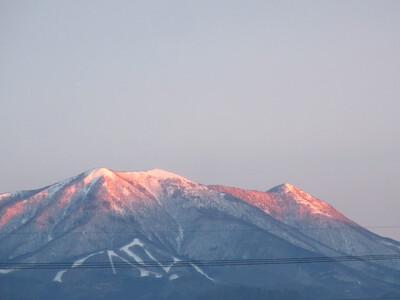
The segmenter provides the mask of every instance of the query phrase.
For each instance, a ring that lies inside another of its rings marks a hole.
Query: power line
[[[400,225],[396,226],[371,226],[367,227],[359,226],[352,226],[330,227],[318,227],[296,228],[273,228],[241,229],[221,229],[199,230],[185,230],[185,232],[250,232],[266,230],[267,231],[296,231],[319,230],[332,230],[355,229],[377,229],[400,228]],[[181,232],[178,230],[137,230],[133,231],[56,231],[48,232],[50,231],[42,232],[27,231],[23,232],[0,232],[0,235],[13,234],[19,235],[40,234],[63,234],[67,233],[80,234],[106,234],[125,233],[123,234],[142,232],[151,232],[155,233],[162,232]]]
[[[386,296],[388,297],[382,296],[384,297],[373,297],[369,298],[371,297],[365,298],[366,297],[360,298],[340,298],[330,299],[333,300],[372,300],[389,299],[400,299],[400,296]]]
[[[300,257],[302,258],[284,258],[262,259],[244,259],[222,260],[205,260],[155,261],[133,262],[112,262],[112,267],[110,262],[87,262],[83,264],[75,266],[73,262],[50,262],[36,263],[22,262],[18,263],[0,262],[0,269],[60,269],[69,268],[84,269],[113,268],[131,268],[132,266],[139,267],[190,267],[194,265],[198,266],[207,267],[238,266],[247,266],[293,264],[322,263],[354,262],[358,261],[395,260],[400,259],[400,254],[394,254],[384,255],[379,255],[344,256]]]

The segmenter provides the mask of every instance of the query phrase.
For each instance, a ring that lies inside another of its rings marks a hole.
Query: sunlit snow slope
[[[187,278],[198,278],[214,283],[247,285],[274,288],[284,284],[295,289],[304,286],[332,286],[332,291],[339,289],[346,290],[355,295],[365,295],[361,292],[372,286],[377,291],[398,290],[399,266],[398,261],[382,261],[324,264],[293,264],[286,266],[253,267],[249,266],[202,267],[199,262],[206,260],[230,260],[296,258],[330,256],[380,254],[400,254],[399,242],[377,236],[351,221],[328,204],[289,184],[280,185],[266,192],[252,191],[222,186],[206,186],[181,176],[162,170],[153,170],[138,172],[118,172],[103,168],[98,168],[38,190],[0,194],[0,262],[16,267],[0,267],[0,277],[26,273],[17,264],[52,262],[65,264],[48,272],[47,280],[59,284],[71,281],[93,264],[101,264],[110,275],[124,274],[133,278],[147,277],[171,281]],[[177,267],[181,262],[187,262],[185,266]]]

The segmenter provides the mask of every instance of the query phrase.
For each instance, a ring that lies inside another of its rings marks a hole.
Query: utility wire
[[[382,296],[384,297],[375,297],[369,298],[371,297],[365,298],[366,297],[362,298],[340,298],[330,299],[333,300],[371,300],[388,299],[400,299],[400,296],[386,296],[388,297]]]
[[[192,260],[170,261],[155,261],[133,262],[112,262],[112,266],[110,262],[88,262],[75,266],[74,263],[68,262],[50,262],[36,263],[22,262],[18,263],[0,262],[0,269],[58,269],[69,268],[84,269],[113,268],[111,267],[117,268],[146,267],[189,267],[195,265],[205,267],[230,266],[246,266],[292,264],[319,263],[329,263],[364,261],[389,260],[393,260],[400,259],[400,254],[390,254],[388,255],[372,255],[350,256],[330,256],[314,257],[292,258],[255,259],[214,260]]]
[[[372,229],[395,228],[400,228],[400,226],[371,226],[367,227],[361,226],[343,226],[339,227],[323,227],[291,228],[273,228],[243,229],[221,229],[199,230],[185,230],[185,232],[248,232],[261,231],[265,230],[270,231],[276,230],[277,231],[292,231],[315,230],[335,230],[354,229],[358,228],[365,229]],[[46,234],[63,234],[67,233],[82,234],[108,234],[125,233],[123,234],[142,232],[151,232],[155,233],[162,232],[181,232],[178,230],[138,230],[134,231],[68,231],[36,232],[32,231],[18,232],[0,232],[0,235],[15,234],[15,235]]]

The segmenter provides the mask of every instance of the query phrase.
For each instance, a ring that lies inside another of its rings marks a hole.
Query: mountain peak
[[[150,190],[159,189],[161,185],[170,181],[173,181],[180,185],[188,185],[193,186],[194,182],[191,180],[177,174],[161,169],[153,169],[141,171],[116,171],[101,167],[100,168],[96,168],[83,173],[83,185],[88,188],[92,187],[97,181],[101,179],[103,184],[109,189],[115,189],[119,186],[125,185],[128,183],[137,183]]]
[[[327,203],[313,196],[299,188],[291,184],[285,183],[273,188],[265,192],[270,195],[271,199],[275,199],[281,205],[283,205],[288,208],[286,209],[291,211],[288,215],[293,214],[292,210],[296,211],[295,213],[297,217],[302,216],[308,218],[310,215],[327,217],[330,218],[343,220],[350,221],[344,216]]]
[[[283,183],[267,191],[273,191],[275,192],[282,191],[286,192],[291,191],[293,192],[300,189],[293,185],[288,183]]]
[[[102,167],[98,167],[100,168],[96,168],[89,170],[83,174],[85,175],[84,179],[84,184],[86,185],[93,184],[100,178],[109,177],[113,177],[115,176],[114,172],[109,169]]]
[[[311,195],[297,187],[288,183],[284,183],[264,192],[220,186],[208,186],[211,188],[224,193],[229,194],[253,205],[261,209],[275,218],[287,224],[291,224],[292,225],[299,220],[310,220],[314,218],[318,219],[322,218],[322,222],[326,222],[328,217],[330,219],[351,221],[344,216],[327,203]]]
[[[143,171],[127,172],[114,172],[119,176],[121,176],[125,178],[128,178],[146,182],[150,182],[154,180],[158,181],[177,180],[183,182],[189,182],[194,183],[193,181],[180,175],[165,170],[159,169],[152,169]]]
[[[182,179],[189,180],[182,176],[165,170],[159,169],[153,169],[141,171],[116,171],[103,167],[94,168],[89,170],[84,173],[85,177],[85,181],[89,181],[96,180],[101,177],[113,177],[117,175],[133,176],[137,178],[147,177],[151,177],[159,179]]]
[[[99,168],[94,168],[87,171],[84,173],[87,175],[91,174],[97,176],[101,176],[114,174],[112,173],[115,172],[107,168],[103,167],[97,167]]]
[[[179,175],[162,169],[150,169],[152,170],[148,170],[141,172],[136,172],[139,173],[145,173],[153,177],[164,178],[164,179],[173,178],[181,178],[183,177]]]

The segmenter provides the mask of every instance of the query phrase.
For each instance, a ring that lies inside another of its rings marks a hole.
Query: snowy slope
[[[84,267],[94,263],[101,263],[107,266],[106,271],[111,275],[126,274],[135,278],[146,277],[171,281],[194,277],[214,283],[229,283],[274,288],[282,284],[296,288],[304,286],[331,286],[333,290],[342,289],[363,295],[363,289],[374,283],[376,292],[392,289],[396,290],[397,267],[367,262],[348,264],[316,264],[281,266],[204,268],[196,264],[196,260],[237,260],[259,258],[284,258],[352,254],[400,253],[398,243],[375,235],[360,227],[327,204],[291,185],[279,186],[265,193],[220,186],[206,186],[176,174],[159,169],[139,172],[119,172],[99,167],[45,188],[32,191],[24,191],[0,195],[0,262],[15,263],[68,262],[67,266],[49,271],[49,281],[60,284],[70,282],[85,272]],[[0,276],[26,272],[17,268],[2,268]],[[182,261],[192,261],[188,266],[176,267]],[[346,230],[335,230],[346,226]],[[123,265],[124,269],[116,267]]]
[[[317,198],[290,184],[282,184],[265,192],[250,190],[245,190],[231,187],[221,186],[209,186],[210,188],[236,197],[261,209],[278,220],[298,230],[307,236],[322,243],[328,247],[344,254],[353,255],[382,254],[398,254],[400,250],[400,243],[391,239],[381,237],[367,230],[349,219],[335,209],[327,203]],[[400,270],[399,261],[379,262],[380,263]],[[324,252],[322,248],[319,251]]]

